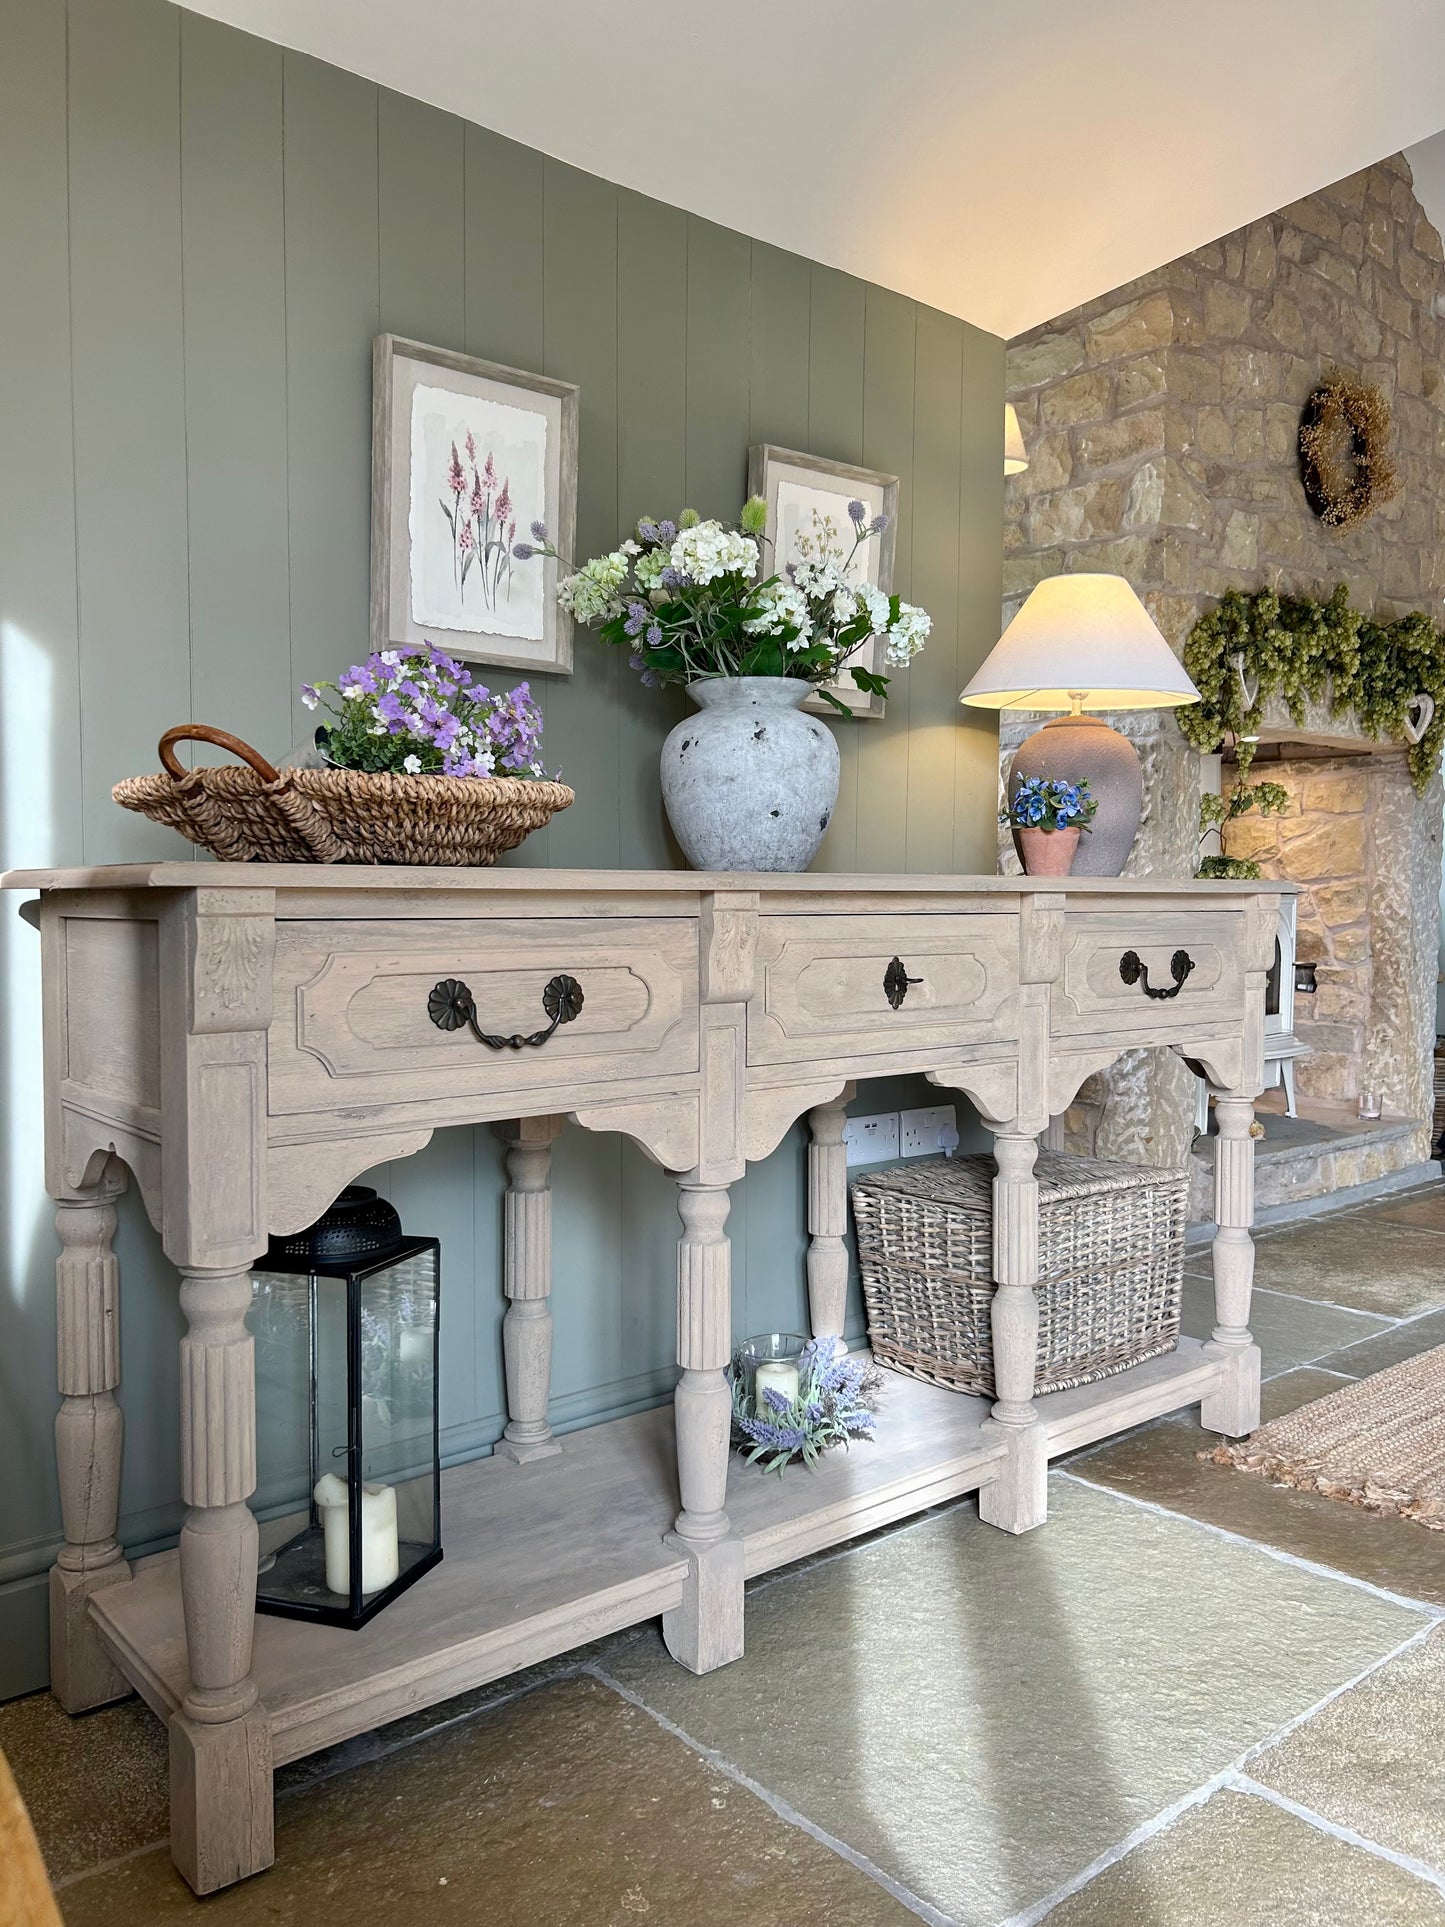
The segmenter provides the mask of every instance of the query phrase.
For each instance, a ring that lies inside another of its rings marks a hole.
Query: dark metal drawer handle
[[[574,1020],[583,1008],[584,997],[581,987],[571,975],[559,974],[548,981],[543,992],[543,1009],[551,1021],[546,1027],[531,1034],[491,1035],[480,1030],[473,994],[466,983],[453,979],[439,981],[429,994],[427,1008],[431,1022],[443,1031],[455,1031],[465,1024],[480,1043],[493,1050],[541,1047],[560,1026]]]
[[[921,982],[921,978],[909,976],[900,957],[894,955],[885,972],[883,985],[888,1002],[894,1010],[900,1009],[906,998],[909,986]]]
[[[1173,953],[1170,963],[1170,973],[1173,980],[1171,987],[1151,987],[1148,981],[1148,968],[1134,950],[1127,951],[1120,959],[1119,972],[1124,984],[1131,986],[1141,981],[1146,997],[1158,1000],[1169,999],[1177,996],[1195,967],[1194,961],[1182,947]]]

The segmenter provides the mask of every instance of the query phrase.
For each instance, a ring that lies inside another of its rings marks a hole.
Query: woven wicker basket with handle
[[[496,776],[482,778],[361,772],[329,767],[275,769],[257,751],[230,733],[203,725],[181,725],[165,731],[158,748],[164,774],[125,779],[112,789],[115,802],[177,831],[225,861],[457,866],[488,866],[576,799],[572,788],[557,782]],[[244,766],[223,765],[187,771],[175,755],[175,744],[190,739],[220,747],[240,758]]]

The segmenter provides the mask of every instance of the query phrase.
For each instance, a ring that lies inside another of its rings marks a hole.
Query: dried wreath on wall
[[[1400,492],[1401,485],[1390,450],[1391,418],[1389,407],[1378,387],[1335,371],[1314,390],[1305,407],[1298,439],[1303,487],[1311,508],[1326,526],[1342,531],[1358,524]]]

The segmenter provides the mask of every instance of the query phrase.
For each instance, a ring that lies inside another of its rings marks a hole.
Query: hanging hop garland
[[[1335,371],[1309,396],[1299,434],[1301,477],[1308,502],[1320,520],[1332,529],[1343,531],[1364,521],[1376,508],[1398,496],[1401,485],[1390,450],[1391,418],[1389,406],[1378,388]]]
[[[1220,749],[1227,734],[1234,737],[1241,781],[1246,777],[1256,746],[1246,739],[1257,731],[1267,700],[1279,693],[1297,727],[1304,724],[1306,702],[1328,700],[1333,715],[1351,713],[1367,735],[1407,742],[1410,705],[1422,692],[1434,699],[1434,714],[1419,741],[1408,745],[1408,763],[1415,791],[1423,794],[1438,766],[1445,737],[1445,638],[1425,614],[1415,612],[1392,622],[1374,622],[1350,606],[1346,584],[1339,584],[1327,602],[1269,591],[1227,591],[1216,609],[1199,618],[1186,641],[1182,662],[1201,694],[1201,702],[1175,711],[1181,732],[1202,753]],[[1258,679],[1253,702],[1247,707],[1234,659],[1241,658],[1246,683]]]

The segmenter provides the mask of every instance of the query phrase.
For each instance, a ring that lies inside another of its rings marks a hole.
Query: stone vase
[[[1072,870],[1080,841],[1081,829],[1077,826],[1061,829],[1046,829],[1039,826],[1021,826],[1015,828],[1015,840],[1026,874],[1033,876],[1068,876]]]
[[[1006,792],[1010,797],[1023,777],[1034,776],[1078,782],[1086,779],[1098,807],[1073,874],[1096,876],[1121,875],[1137,835],[1143,803],[1143,778],[1138,754],[1128,739],[1095,716],[1081,715],[1054,718],[1023,740],[1011,763]]]
[[[798,679],[777,677],[709,678],[690,684],[687,691],[701,713],[676,726],[665,740],[661,758],[661,788],[669,822],[692,868],[703,870],[778,872],[806,870],[816,853],[832,815],[839,787],[839,753],[832,731],[819,719],[798,713],[812,686]]]

